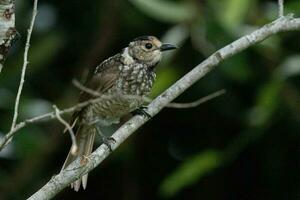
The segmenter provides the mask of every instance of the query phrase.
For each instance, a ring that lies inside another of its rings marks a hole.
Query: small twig
[[[97,91],[87,87],[81,84],[78,80],[74,79],[72,81],[73,85],[81,91],[89,94],[93,96],[98,97],[101,99],[109,99],[113,97],[118,96],[127,99],[140,99],[144,101],[145,102],[150,102],[153,100],[147,97],[142,97],[138,95],[134,95],[116,94],[117,95],[102,94]]]
[[[55,112],[51,112],[31,118],[19,123],[14,126],[14,128],[9,131],[5,136],[1,138],[0,143],[0,151],[8,144],[10,140],[16,133],[18,131],[26,126],[26,125],[34,123],[45,120],[53,119],[56,118]],[[105,95],[101,94],[101,96],[97,98],[92,99],[76,104],[76,105],[63,110],[59,111],[59,115],[61,115],[74,112],[79,110],[91,104],[97,103],[97,102],[101,101],[106,98],[111,98],[111,95]],[[135,95],[127,95],[124,97],[129,99],[133,98],[137,98],[137,96]]]
[[[94,90],[91,89],[81,84],[78,80],[74,79],[73,78],[72,83],[73,85],[80,90],[96,97],[98,97],[102,95],[102,93],[101,95],[98,91]]]
[[[78,150],[78,148],[75,135],[73,131],[71,126],[60,116],[60,111],[57,107],[56,105],[53,105],[54,110],[56,118],[58,119],[58,121],[62,123],[68,131],[70,135],[72,142],[72,144],[71,151],[70,151],[72,155],[76,155],[76,154]]]
[[[166,107],[171,108],[176,108],[180,109],[182,108],[186,109],[187,108],[191,108],[196,107],[203,103],[204,103],[210,100],[226,93],[226,90],[224,89],[217,91],[211,94],[201,98],[193,102],[187,103],[172,103],[172,102],[167,105],[166,106]]]
[[[37,12],[37,8],[38,0],[34,0],[33,10],[32,13],[32,17],[28,31],[25,47],[24,54],[22,70],[21,77],[20,81],[16,98],[15,102],[13,119],[10,130],[12,130],[15,128],[17,121],[19,109],[19,104],[22,91],[25,79],[25,76],[28,63],[28,52],[29,50],[31,37]],[[9,142],[8,140],[7,142]]]
[[[16,132],[25,127],[26,125],[38,122],[45,120],[48,120],[56,118],[56,113],[54,112],[51,112],[31,118],[19,123],[2,138],[1,137],[0,144],[0,151],[4,148],[10,139],[11,138],[16,134]],[[79,103],[74,106],[67,108],[63,110],[59,110],[58,114],[61,115],[71,113],[79,110],[91,104],[97,103],[105,98],[111,98],[111,95],[105,95],[101,94],[99,98],[100,93],[97,93],[97,92],[85,87],[80,83],[74,79],[73,83],[75,86],[81,90],[91,94],[97,95],[98,97],[90,100]],[[169,103],[166,107],[173,108],[188,108],[195,107],[224,93],[224,89],[216,92],[205,97],[203,97],[198,100],[194,102],[188,103]],[[147,97],[142,97],[143,101],[147,102],[145,103],[149,103],[153,100]],[[133,95],[126,95],[126,98],[137,98],[137,96]]]
[[[279,17],[283,17],[284,15],[284,0],[278,0],[278,8],[279,6],[278,11],[278,15]]]
[[[199,105],[208,101],[225,93],[226,92],[223,88],[223,90],[220,90],[209,95],[201,98],[193,102],[185,103],[179,103],[173,102],[168,104],[166,107],[171,108],[179,108],[177,109],[186,108],[191,108],[199,106]],[[102,95],[97,91],[91,89],[81,84],[78,80],[74,79],[75,80],[72,80],[73,85],[80,90],[94,96],[98,97]],[[154,100],[148,97],[142,97],[143,101],[147,103],[149,103]],[[140,96],[139,98],[141,98]]]
[[[3,137],[1,138],[0,143],[0,152],[8,143],[8,142],[14,135],[18,131],[27,125],[30,124],[41,121],[46,120],[52,119],[56,118],[55,113],[56,112],[50,112],[39,116],[28,119],[15,125],[15,127],[11,130]],[[76,105],[63,110],[59,111],[59,115],[65,114],[67,113],[71,113],[75,111],[79,110],[84,107],[90,104],[95,103],[101,100],[102,100],[103,97],[99,98],[93,99],[80,103],[76,104]]]

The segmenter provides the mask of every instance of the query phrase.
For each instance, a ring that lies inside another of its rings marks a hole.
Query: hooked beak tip
[[[167,43],[165,43],[161,45],[160,50],[163,51],[171,50],[179,48],[177,46]]]

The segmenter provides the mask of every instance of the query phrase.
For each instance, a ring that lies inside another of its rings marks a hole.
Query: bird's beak
[[[177,46],[167,43],[165,43],[161,45],[160,50],[161,51],[165,51],[175,49],[177,49]]]

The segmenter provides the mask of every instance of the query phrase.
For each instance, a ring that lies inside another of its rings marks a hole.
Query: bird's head
[[[164,51],[175,49],[177,48],[176,46],[171,44],[165,43],[163,43],[155,37],[153,36],[142,36],[135,39],[131,42],[130,43],[128,47],[128,52],[130,56],[139,62],[144,63],[150,66],[154,66],[155,65],[160,61],[163,50]]]

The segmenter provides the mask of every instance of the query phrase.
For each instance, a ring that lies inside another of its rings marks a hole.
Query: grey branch
[[[15,9],[14,0],[1,0],[0,3],[0,73],[1,73],[4,63],[7,54],[12,44],[17,33],[17,32],[15,28]]]
[[[28,119],[15,125],[14,128],[9,131],[5,136],[1,138],[0,143],[0,151],[8,144],[11,139],[17,132],[18,131],[26,126],[26,125],[46,120],[53,119],[57,118],[55,112],[50,112],[39,116]],[[79,110],[84,107],[90,104],[96,103],[104,98],[110,98],[110,96],[105,95],[101,95],[100,97],[83,102],[76,104],[76,105],[66,109],[62,110],[59,111],[58,114],[61,115],[68,113],[71,113],[75,111]],[[128,98],[137,98],[134,96],[128,96]]]
[[[283,17],[284,15],[284,0],[278,0],[278,15],[279,17]]]
[[[173,108],[181,108],[179,109],[191,108],[199,106],[201,104],[211,100],[221,95],[225,94],[226,91],[223,89],[218,91],[217,91],[211,94],[201,98],[193,102],[187,103],[176,103],[174,102],[170,103],[164,107]]]
[[[225,94],[225,90],[223,89],[224,90],[220,90],[213,93],[204,97],[200,98],[197,100],[193,102],[185,103],[179,103],[173,102],[168,104],[166,107],[171,108],[178,108],[183,109],[196,107],[203,103],[204,103],[217,97],[221,95]],[[99,92],[86,87],[83,85],[78,81],[74,79],[72,82],[74,86],[80,90],[96,97],[102,96],[101,95]],[[146,103],[148,103],[152,102],[153,99],[147,97],[143,97],[143,101]]]
[[[10,130],[13,130],[15,127],[17,122],[19,106],[19,103],[23,87],[24,84],[26,71],[28,63],[28,53],[30,45],[30,41],[33,28],[37,11],[37,6],[38,0],[35,0],[34,3],[32,14],[31,22],[30,23],[30,27],[29,27],[26,41],[24,53],[22,71],[20,81],[16,98],[15,102],[13,119]],[[11,139],[10,137],[10,140],[6,142],[5,146]]]
[[[15,125],[15,127],[8,132],[5,136],[1,138],[0,143],[0,151],[8,144],[11,139],[18,131],[26,126],[26,125],[43,121],[54,119],[60,119],[56,116],[58,115],[60,116],[64,114],[72,113],[79,110],[84,107],[91,104],[96,103],[104,99],[105,98],[111,98],[111,96],[109,95],[104,95],[85,87],[75,80],[74,82],[73,80],[74,85],[82,91],[86,92],[95,96],[97,96],[97,98],[88,100],[89,101],[82,102],[75,105],[71,107],[65,109],[47,113],[26,120],[19,123]],[[190,108],[198,106],[201,104],[221,95],[225,92],[224,90],[220,90],[209,95],[201,98],[196,101],[189,103],[170,103],[165,107],[172,108]],[[152,99],[145,97],[144,96],[143,100],[148,103],[152,101]],[[128,95],[125,97],[136,99],[137,97],[138,96],[132,95]],[[72,139],[72,134],[71,137]]]
[[[285,31],[300,30],[300,18],[293,18],[291,15],[286,17],[282,17],[245,36],[244,36],[219,50],[206,59],[165,91],[149,104],[147,112],[152,116],[156,115],[159,112],[167,105],[177,97],[218,65],[222,61],[244,50],[253,45],[257,44],[262,41],[271,36]],[[28,199],[32,200],[37,200],[50,199],[81,176],[87,173],[99,165],[105,158],[109,156],[110,152],[106,145],[100,145],[90,156],[87,163],[83,166],[80,165],[79,159],[73,162],[69,167],[58,174],[52,177],[53,178]],[[112,136],[116,142],[112,145],[112,149],[115,149],[135,131],[145,123],[146,123],[148,119],[141,116],[135,116],[118,129]]]
[[[56,117],[58,121],[62,123],[68,131],[70,135],[72,141],[71,154],[75,155],[76,154],[78,149],[77,142],[75,136],[75,135],[72,128],[69,123],[64,120],[60,115],[59,112],[60,112],[56,105],[53,105],[54,110],[55,114]]]

